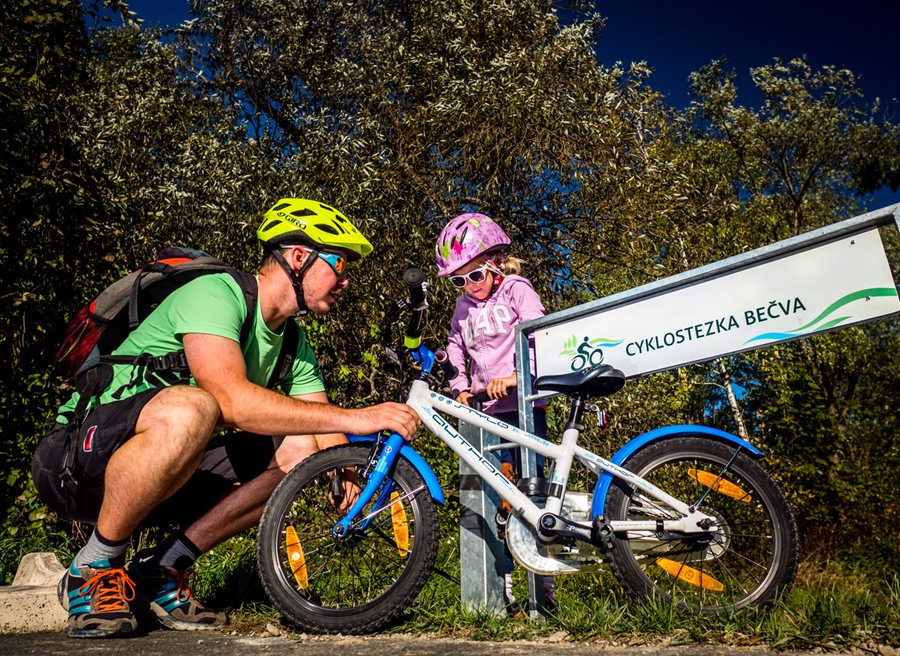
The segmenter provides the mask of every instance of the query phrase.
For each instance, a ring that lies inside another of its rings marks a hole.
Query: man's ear
[[[304,248],[297,246],[290,249],[290,253],[288,261],[291,266],[296,270],[300,269],[305,261],[310,256],[310,252]]]

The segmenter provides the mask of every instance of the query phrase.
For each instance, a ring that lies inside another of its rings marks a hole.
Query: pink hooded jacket
[[[495,378],[508,376],[515,372],[515,325],[543,316],[544,308],[539,297],[528,280],[516,275],[504,276],[491,296],[482,302],[469,294],[462,295],[457,300],[449,331],[447,351],[450,361],[459,371],[458,376],[449,382],[455,397],[459,392],[467,390],[474,394],[485,389],[490,381]],[[517,410],[517,396],[513,387],[508,396],[502,399],[489,401],[482,406],[484,410],[492,414]],[[529,351],[531,371],[535,369],[533,342]],[[467,376],[466,357],[470,362]]]

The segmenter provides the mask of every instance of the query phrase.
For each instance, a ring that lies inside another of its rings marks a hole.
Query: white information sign
[[[718,277],[535,331],[536,375],[568,373],[601,363],[611,364],[630,377],[669,369],[836,328],[843,327],[900,312],[900,301],[877,228],[866,232],[752,266]]]

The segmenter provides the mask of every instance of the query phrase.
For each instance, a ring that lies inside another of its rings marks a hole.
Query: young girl
[[[451,284],[465,293],[458,298],[449,331],[447,354],[459,374],[449,382],[455,400],[466,405],[472,395],[486,389],[490,399],[482,407],[483,411],[510,425],[518,425],[517,383],[515,355],[515,325],[543,316],[544,309],[539,297],[528,280],[520,276],[521,261],[506,254],[511,241],[501,227],[489,217],[479,213],[466,213],[453,218],[441,231],[436,247],[437,276],[448,278]],[[501,470],[513,481],[521,470],[519,449],[501,451]],[[512,590],[512,560],[506,549],[506,602],[511,614],[517,614],[518,608]],[[535,435],[546,437],[546,415],[544,407],[534,407]],[[544,588],[548,608],[555,609],[552,577],[544,577]],[[538,475],[542,475],[543,457],[537,456]],[[535,371],[533,347],[530,351],[531,371]]]

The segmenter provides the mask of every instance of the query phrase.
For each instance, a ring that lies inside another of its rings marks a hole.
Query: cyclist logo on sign
[[[603,349],[616,347],[624,342],[620,339],[611,339],[607,337],[596,337],[584,336],[580,342],[576,335],[572,335],[564,340],[559,356],[571,357],[570,366],[571,371],[579,371],[590,366],[596,366],[604,362],[605,355]]]
[[[594,366],[602,364],[604,356],[602,349],[591,344],[589,337],[585,336],[583,341],[577,348],[577,353],[573,359],[570,366],[572,371],[579,371],[589,365]]]

